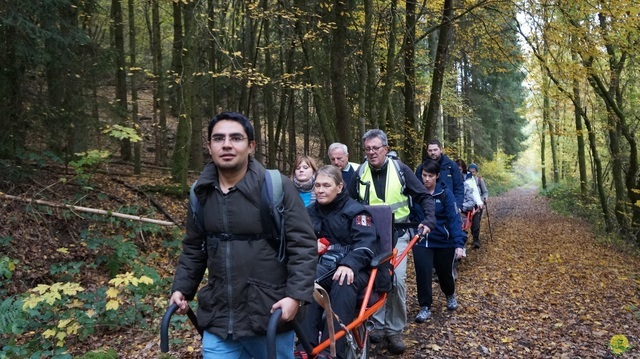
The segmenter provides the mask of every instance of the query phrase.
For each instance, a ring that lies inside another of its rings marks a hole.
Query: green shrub
[[[113,349],[109,348],[110,349],[102,349],[94,351],[89,352],[81,356],[77,357],[77,359],[115,359],[119,358],[117,352]]]

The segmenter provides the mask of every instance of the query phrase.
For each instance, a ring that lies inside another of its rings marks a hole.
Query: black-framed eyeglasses
[[[367,153],[372,152],[377,152],[382,148],[386,146],[370,146],[372,147],[367,147],[363,149],[363,152]]]
[[[248,139],[248,138],[241,135],[231,135],[227,136],[223,135],[214,135],[212,136],[211,137],[211,141],[216,144],[220,144],[224,143],[227,138],[234,144],[238,144]]]

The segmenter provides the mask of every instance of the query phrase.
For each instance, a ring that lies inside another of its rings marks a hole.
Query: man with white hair
[[[336,166],[342,170],[342,176],[345,184],[345,189],[349,183],[351,178],[359,166],[359,163],[349,162],[349,155],[347,145],[337,142],[330,144],[328,150],[328,156],[332,165]]]

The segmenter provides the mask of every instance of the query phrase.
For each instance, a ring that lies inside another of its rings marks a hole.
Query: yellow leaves
[[[126,272],[128,273],[118,275],[114,278],[109,281],[109,283],[116,287],[124,286],[133,285],[137,287],[139,283],[146,284],[153,284],[153,280],[150,278],[144,275],[138,278],[134,276],[133,272]]]
[[[41,284],[30,290],[31,293],[29,297],[24,300],[23,306],[22,310],[32,309],[42,302],[52,305],[57,301],[62,299],[62,295],[74,296],[79,292],[85,290],[77,283],[63,283],[57,282],[50,286],[49,285]]]
[[[66,338],[67,334],[63,332],[58,332],[56,335],[57,340],[58,338],[58,343],[57,341],[56,346],[60,347],[64,346],[64,339]]]
[[[107,302],[106,306],[106,310],[116,310],[119,308],[119,304],[120,304],[118,300],[111,300]]]
[[[58,330],[51,328],[48,329],[42,334],[45,339],[55,338],[57,341],[56,346],[60,347],[64,346],[66,338],[71,335],[77,335],[78,331],[82,326],[77,322],[74,321],[74,319],[64,319],[59,321],[56,327]]]
[[[548,262],[553,263],[561,263],[563,262],[559,253],[554,253],[556,254],[550,253],[548,258],[547,259]]]
[[[55,283],[52,287],[53,290],[58,290],[62,291],[63,294],[70,295],[76,295],[78,291],[79,292],[84,290],[85,289],[78,284],[79,283],[74,283],[68,282],[70,283]]]
[[[37,293],[42,294],[47,291],[50,287],[50,286],[43,284],[39,284],[39,285],[32,289],[32,291],[39,292]]]
[[[505,338],[501,338],[501,342],[504,343],[510,343],[514,341],[514,339],[510,337],[503,337]]]
[[[61,253],[68,254],[69,252],[68,248],[64,247],[62,247],[57,249],[57,252]]]
[[[95,310],[94,309],[90,309],[85,312],[85,314],[86,314],[88,318],[92,318],[97,314]]]
[[[57,327],[61,329],[65,328],[72,320],[70,319],[59,320]]]
[[[67,308],[71,309],[78,308],[82,308],[84,304],[83,302],[78,300],[79,299],[74,299],[72,302],[67,304]]]
[[[106,296],[109,298],[115,298],[117,297],[119,293],[118,289],[111,287],[106,292]]]
[[[106,310],[117,310],[122,302],[119,298],[120,290],[117,288],[125,288],[130,285],[132,285],[136,287],[140,284],[146,284],[148,285],[153,284],[153,280],[149,277],[143,275],[139,277],[134,276],[133,272],[126,272],[128,273],[118,275],[114,278],[109,281],[109,284],[113,286],[109,288],[106,292],[106,298],[113,298],[107,302],[106,306]]]
[[[33,297],[26,298],[23,303],[23,307],[22,308],[23,310],[32,309],[36,307],[40,301],[39,298],[35,297],[31,296]]]

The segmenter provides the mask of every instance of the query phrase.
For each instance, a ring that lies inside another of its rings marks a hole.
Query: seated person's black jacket
[[[376,231],[371,219],[371,215],[366,210],[363,205],[348,196],[346,188],[330,203],[322,206],[317,202],[307,208],[317,238],[326,238],[332,244],[351,247],[349,253],[343,258],[339,264],[351,268],[356,275],[361,271],[369,271],[372,258],[379,253],[376,238]]]

